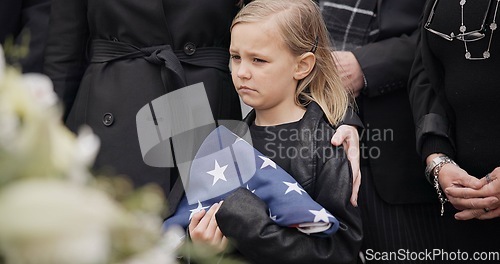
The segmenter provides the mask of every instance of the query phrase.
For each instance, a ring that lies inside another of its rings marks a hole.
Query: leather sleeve
[[[269,218],[267,207],[259,198],[246,189],[240,188],[226,199],[216,215],[216,219],[223,234],[230,239],[244,256],[255,263],[356,263],[362,240],[362,229],[361,220],[358,209],[353,207],[349,201],[352,188],[352,176],[348,162],[343,158],[333,158],[326,162],[315,182],[316,189],[315,194],[310,196],[321,204],[339,220],[341,228],[335,233],[326,237],[322,237],[304,234],[293,228],[282,227],[277,225]]]
[[[365,128],[364,127],[363,123],[353,107],[351,106],[349,106],[344,117],[339,125],[348,125],[357,127],[359,129]]]
[[[50,77],[53,82],[55,91],[63,102],[65,110],[64,118],[66,117],[75,99],[82,77],[87,66],[86,50],[89,37],[89,32],[87,20],[87,10],[86,5],[87,1],[83,0],[53,0],[52,3],[49,29],[49,33],[45,55],[44,72]]]
[[[436,62],[432,62],[432,68],[427,67],[424,63],[424,57],[431,61],[431,55],[427,47],[423,45],[423,37],[419,33],[418,43],[414,62],[411,70],[408,87],[409,97],[415,123],[417,151],[421,156],[424,161],[428,155],[435,153],[443,153],[453,157],[454,153],[451,125],[449,121],[450,114],[446,109],[447,103],[444,98],[443,89],[438,89],[434,87],[442,85],[435,76],[432,82],[429,74],[434,73],[434,76],[440,75],[440,71]]]

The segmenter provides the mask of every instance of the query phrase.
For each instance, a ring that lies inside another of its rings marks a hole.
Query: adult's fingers
[[[498,202],[498,198],[497,197],[475,198],[466,198],[468,199],[460,198],[454,198],[449,196],[448,198],[450,202],[451,203],[452,203],[454,207],[460,210],[467,209],[476,209],[489,208],[496,204]]]
[[[359,141],[357,141],[354,147],[354,142],[349,142],[343,145],[347,145],[349,146],[345,147],[347,152],[347,156],[350,162],[353,174],[353,185],[352,192],[350,200],[353,205],[357,207],[357,204],[358,194],[361,182],[360,162],[359,153]]]
[[[495,209],[490,209],[488,210],[490,211],[486,212],[478,217],[477,218],[481,220],[485,220],[495,218],[500,217],[500,207]]]
[[[357,130],[354,126],[348,125],[340,125],[336,130],[331,140],[332,145],[336,146],[340,146],[344,143],[348,143],[348,147],[349,146],[357,147],[358,151],[358,158],[359,156],[359,136]],[[346,151],[347,153],[347,148]],[[356,153],[351,153],[354,154]]]
[[[490,185],[486,185],[482,188],[478,190],[473,189],[464,187],[455,186],[449,187],[444,190],[447,196],[450,197],[467,199],[470,198],[476,198],[489,197],[496,196],[500,194],[500,190],[496,190],[500,187],[499,183],[494,185],[492,184]]]
[[[495,218],[500,216],[500,208],[490,209],[486,208],[474,209],[470,209],[459,212],[460,213],[455,214],[455,219],[460,220],[468,220],[476,218],[482,220],[490,219]]]
[[[360,189],[361,179],[361,174],[360,170],[358,170],[357,175],[358,175],[354,180],[352,194],[350,200],[351,204],[356,207],[359,205],[357,203],[359,190]]]
[[[465,170],[453,164],[445,164],[442,168],[439,175],[440,180],[444,177],[448,178],[449,181],[451,181],[451,184],[444,186],[444,188],[452,186],[452,185],[466,187],[478,190],[486,184],[486,180],[482,180],[478,178],[468,174]]]

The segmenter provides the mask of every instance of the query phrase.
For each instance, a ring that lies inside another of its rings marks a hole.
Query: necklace
[[[459,39],[464,43],[465,51],[465,58],[468,60],[478,60],[487,59],[491,57],[490,50],[491,44],[494,32],[497,29],[496,18],[500,0],[496,0],[496,4],[492,22],[489,26],[490,30],[491,30],[489,39],[487,49],[483,52],[482,57],[472,57],[472,56],[468,49],[467,42],[478,40],[483,37],[476,38],[472,38],[468,39],[466,36],[470,35],[473,36],[472,34],[465,35],[467,28],[464,22],[464,7],[467,1],[465,0],[460,0],[461,14],[461,25],[459,29],[463,37]],[[481,28],[483,30],[485,20]],[[484,33],[482,36],[484,37]]]

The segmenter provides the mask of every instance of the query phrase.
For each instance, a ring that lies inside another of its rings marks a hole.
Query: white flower
[[[50,79],[45,75],[34,73],[28,73],[22,75],[23,86],[28,90],[35,100],[33,102],[39,103],[42,108],[46,108],[53,107],[57,102],[57,96],[54,91],[52,83]]]
[[[110,255],[110,234],[115,223],[121,218],[123,213],[111,199],[97,190],[57,180],[36,180],[27,180],[7,186],[0,194],[0,249],[5,255],[7,263],[74,264],[84,264],[107,263]]]
[[[99,140],[88,127],[83,127],[77,135],[68,130],[61,121],[61,109],[49,78],[38,74],[21,75],[18,71],[5,65],[2,49],[0,45],[0,262],[8,264],[120,264],[164,264],[175,263],[174,251],[178,238],[172,238],[173,231],[161,241],[161,221],[160,212],[164,204],[164,198],[160,197],[153,189],[144,189],[132,193],[125,185],[99,185],[99,181],[91,181],[92,177],[89,170],[99,149]],[[120,199],[120,204],[105,194],[104,189]]]
[[[63,169],[63,170],[67,171],[67,177],[73,182],[82,184],[88,181],[91,176],[88,171],[88,169],[94,162],[96,156],[98,152],[100,145],[100,141],[98,137],[93,133],[91,128],[87,126],[82,126],[79,131],[76,140],[73,144],[74,144],[74,149],[71,154],[71,158],[67,164],[69,166]],[[69,158],[60,156],[59,159],[64,159]],[[57,153],[53,153],[57,156]]]
[[[6,69],[4,77],[0,82],[0,184],[14,178],[33,177],[50,177],[69,178],[76,182],[85,183],[90,177],[88,167],[92,165],[95,156],[99,147],[98,138],[88,129],[84,129],[78,138],[63,125],[61,118],[61,110],[56,103],[57,99],[50,81],[46,76],[33,74],[23,75],[12,69]]]
[[[15,147],[14,143],[18,133],[18,129],[20,125],[20,121],[18,117],[11,113],[10,109],[8,109],[6,104],[2,104],[2,100],[0,100],[0,149],[4,149],[8,151],[12,151]]]

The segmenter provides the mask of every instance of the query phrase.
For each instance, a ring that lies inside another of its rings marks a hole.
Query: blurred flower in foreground
[[[61,109],[51,83],[47,76],[36,74],[22,75],[14,69],[5,66],[3,52],[0,45],[0,260],[8,264],[107,264],[160,264],[175,263],[174,248],[180,235],[176,229],[165,234],[161,233],[161,213],[164,208],[164,197],[156,186],[148,186],[134,191],[127,180],[113,177],[108,179],[92,176],[89,171],[99,147],[99,141],[89,128],[82,128],[76,136],[61,123]]]
[[[22,75],[13,68],[0,68],[3,77],[0,81],[0,169],[0,184],[21,178],[35,177],[58,178],[69,178],[76,181],[82,182],[89,179],[88,166],[91,165],[99,147],[99,139],[87,128],[83,128],[78,137],[65,128],[61,121],[61,110],[49,78],[40,74],[32,74]]]

